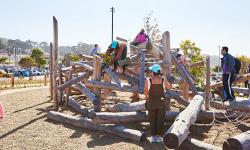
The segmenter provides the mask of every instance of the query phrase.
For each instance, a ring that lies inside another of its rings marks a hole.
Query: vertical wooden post
[[[71,90],[69,86],[66,90],[65,103],[66,107],[68,104],[69,98],[71,91],[69,90]],[[71,80],[72,79],[72,75],[73,71],[71,68],[68,72],[67,77],[67,81]]]
[[[58,85],[58,86],[62,85],[62,63],[60,63],[59,66],[58,71],[59,69],[59,74],[58,72],[59,77],[58,80],[59,78]],[[62,103],[63,99],[63,91],[61,90],[58,91],[59,97],[59,104]]]
[[[100,81],[101,79],[101,59],[98,55],[94,55],[93,60],[93,69],[94,67],[93,74],[93,80]],[[97,112],[101,111],[101,89],[99,88],[94,88],[93,91],[98,99],[98,104],[94,106],[94,110]]]
[[[210,56],[207,56],[206,59],[206,82],[205,97],[205,109],[208,110],[209,108],[209,102],[211,89],[210,88]]]
[[[53,75],[53,95],[54,105],[54,109],[57,110],[59,109],[58,96],[57,81],[56,83],[57,75],[58,57],[57,58],[58,52],[58,24],[57,20],[53,15],[53,50],[52,54],[53,53],[52,57],[54,62],[53,71],[54,72]]]
[[[172,71],[171,70],[172,63],[171,62],[171,58],[170,41],[170,35],[169,31],[167,31],[163,33],[162,36],[163,54],[163,66],[162,64],[163,73],[164,77],[166,77],[170,76]],[[170,110],[170,107],[171,99],[166,99],[166,109],[169,110]]]
[[[111,83],[111,78],[108,73],[105,72],[104,75],[103,80],[104,78],[104,82],[109,83]],[[104,98],[107,98],[110,94],[111,90],[107,89],[103,89],[104,94]]]
[[[50,69],[49,67],[50,73],[50,99],[52,100],[54,96],[53,95],[53,82],[54,84],[53,79],[53,75],[54,67],[54,63],[53,59],[54,61],[53,56],[53,47],[51,42],[50,45],[50,66],[49,64]]]
[[[140,84],[139,89],[140,93],[142,93],[143,95],[144,91],[144,86],[145,82],[144,84],[145,80],[145,54],[143,51],[141,54],[141,59],[140,74]]]
[[[65,56],[65,63],[66,67],[69,67],[71,63],[70,53],[67,53]]]
[[[11,76],[11,87],[14,87],[14,73],[12,73]]]
[[[47,74],[45,74],[44,77],[44,86],[47,86]]]

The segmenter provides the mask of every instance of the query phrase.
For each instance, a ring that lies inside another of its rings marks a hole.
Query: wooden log
[[[99,101],[98,100],[94,93],[91,92],[84,84],[80,83],[79,82],[76,86],[80,91],[86,95],[91,102],[95,105],[97,105]]]
[[[165,94],[164,92],[165,97],[171,99],[171,98],[174,99],[180,104],[185,105],[183,106],[188,106],[189,104],[190,103],[179,95],[179,94],[169,90],[166,90]]]
[[[104,71],[110,75],[112,81],[114,81],[118,87],[122,88],[123,86],[122,82],[120,80],[116,75],[115,73],[110,70],[110,68],[104,68]]]
[[[65,104],[67,107],[68,103],[71,90],[71,88],[66,88],[66,93],[65,100]],[[72,79],[72,70],[69,70],[68,73],[66,82],[67,82]]]
[[[196,139],[192,138],[187,138],[182,144],[179,149],[182,150],[220,150],[223,148],[215,146]]]
[[[127,80],[128,83],[132,85],[139,85],[139,83],[140,79],[132,75],[120,73],[119,72],[115,72],[115,73],[119,78],[123,80]]]
[[[234,101],[227,103],[229,102],[225,102],[223,106],[222,103],[223,102],[212,101],[210,102],[210,106],[211,106],[217,109],[224,109],[231,108],[232,110],[244,112],[250,112],[250,100],[234,100]]]
[[[233,84],[245,82],[245,81],[250,79],[250,74],[246,74],[244,75],[239,77],[235,79],[235,82],[234,80]],[[220,87],[224,86],[223,85],[222,81],[220,82],[218,82],[213,84],[212,83],[210,87],[213,89]]]
[[[146,138],[145,133],[137,130],[131,129],[129,129],[123,126],[107,125],[97,125],[92,122],[91,119],[83,118],[61,113],[59,112],[51,111],[47,114],[47,118],[53,120],[63,123],[65,123],[79,127],[92,130],[95,130],[107,132],[107,133],[116,135],[122,138],[134,141],[139,142],[145,139]]]
[[[250,94],[250,89],[248,88],[242,88],[236,87],[232,87],[233,91],[238,93],[249,94]]]
[[[81,114],[83,118],[84,117],[92,117],[93,113],[92,111],[91,113],[91,108],[88,108],[79,104],[79,103],[72,98],[70,98],[68,102],[68,106],[69,106],[77,112]]]
[[[206,59],[206,84],[205,88],[206,86],[205,93],[205,109],[208,110],[209,108],[209,103],[210,99],[211,95],[210,97],[211,92],[210,85],[210,56],[207,56]]]
[[[125,124],[134,123],[147,122],[148,120],[148,112],[143,112],[137,111],[139,112],[115,112],[117,113],[111,112],[101,112],[95,113],[91,116],[93,116],[93,122],[97,124]],[[180,112],[175,112],[167,111],[165,115],[165,121],[168,122],[173,122],[175,118],[179,113]]]
[[[187,72],[189,72],[182,66],[180,65],[178,61],[174,54],[174,53],[171,52],[171,57],[178,71],[181,75],[187,82],[192,92],[196,95],[198,94],[197,90],[194,85],[193,82],[192,78],[189,76]]]
[[[170,47],[170,33],[171,32],[167,31],[163,33],[162,36],[163,53],[163,61],[162,68],[164,77],[168,78],[172,73],[172,68],[171,70],[172,62],[171,57],[170,52],[171,54]],[[166,110],[170,110],[171,100],[170,98],[166,98]]]
[[[68,54],[65,54],[65,66],[68,67],[72,64],[71,63],[70,53],[66,53]]]
[[[93,74],[93,80],[98,81],[102,80],[101,79],[101,59],[98,55],[94,55],[93,58],[93,69],[94,67]],[[94,92],[96,96],[98,101],[97,104],[99,104],[94,106],[94,110],[97,112],[101,111],[101,89],[97,87],[95,87],[93,88],[93,92]]]
[[[50,64],[49,62],[50,67],[49,65],[50,69],[49,67],[50,73],[50,98],[52,101],[54,96],[53,95],[53,74],[54,66],[53,68],[54,64],[53,66],[54,61],[52,60],[54,60],[52,54],[53,56],[53,50],[52,43],[50,43]]]
[[[87,73],[84,73],[81,75],[75,78],[74,78],[67,82],[59,86],[58,89],[63,90],[66,88],[67,88],[81,81],[86,78],[87,78],[92,74],[89,72],[85,72]]]
[[[204,65],[204,61],[200,61],[196,62],[189,64],[189,66],[190,68],[199,67]]]
[[[125,39],[120,37],[116,37],[116,40],[127,43],[129,41]]]
[[[83,59],[84,60],[93,61],[93,56],[83,54],[79,54],[79,57]]]
[[[203,101],[204,103],[204,99],[202,96],[196,95],[192,100],[186,109],[181,112],[176,119],[174,123],[168,130],[164,135],[164,144],[169,148],[178,148],[187,137],[189,132],[190,131],[188,131],[191,125],[191,124],[195,123],[196,120],[199,112],[201,109]]]
[[[92,66],[79,62],[78,62],[74,63],[74,64],[84,68],[85,69],[89,71],[93,71],[94,70]]]
[[[140,72],[140,79],[139,90],[142,95],[144,92],[144,88],[145,82],[144,84],[145,80],[145,53],[141,53],[141,65],[140,69],[141,67]]]
[[[249,150],[250,148],[250,130],[248,131],[247,131],[238,135],[228,138],[223,144],[223,150]]]
[[[61,68],[62,70],[62,64],[61,62],[58,66],[58,76],[59,74],[58,79],[58,86],[62,85],[63,81],[63,76],[62,78],[63,74]],[[60,89],[58,89],[58,100],[59,104],[61,104],[63,100],[63,91]]]
[[[57,76],[58,58],[57,56],[58,54],[58,24],[57,20],[53,15],[53,49],[52,53],[53,53],[52,57],[53,65],[52,72],[53,70],[53,94],[54,106],[54,110],[58,110],[59,109],[58,92],[57,84],[56,80]]]
[[[107,111],[116,112],[131,112],[138,111],[142,111],[146,110],[145,105],[145,101],[146,100],[132,103],[119,104],[116,104],[109,106],[105,109],[107,109]]]
[[[116,84],[108,83],[103,82],[99,81],[88,80],[86,83],[86,86],[91,87],[103,89],[107,89],[119,91],[128,92],[139,92],[139,90],[138,86],[129,86],[125,85],[122,87],[118,87]]]

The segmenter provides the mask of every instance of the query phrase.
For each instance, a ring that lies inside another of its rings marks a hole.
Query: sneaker
[[[160,143],[164,141],[163,140],[161,137],[156,137],[156,143]]]
[[[154,136],[151,136],[151,143],[157,143],[156,139],[158,139]]]

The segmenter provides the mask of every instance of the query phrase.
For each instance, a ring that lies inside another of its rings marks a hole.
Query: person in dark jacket
[[[232,82],[234,81],[236,69],[235,71],[235,58],[231,55],[228,52],[228,47],[224,46],[221,50],[221,55],[222,53],[223,57],[221,61],[222,73],[223,73],[222,80],[223,81],[224,97],[225,99],[222,101],[231,101],[235,100],[234,91],[232,89]]]
[[[162,142],[162,140],[161,136],[163,135],[164,131],[164,123],[166,108],[165,100],[164,99],[164,95],[165,89],[169,89],[172,87],[171,86],[163,76],[162,78],[161,72],[161,68],[157,63],[149,68],[151,72],[150,77],[146,79],[145,83],[144,92],[146,100],[146,107],[148,111],[149,115],[150,128],[151,134],[151,141],[154,143],[158,143]]]

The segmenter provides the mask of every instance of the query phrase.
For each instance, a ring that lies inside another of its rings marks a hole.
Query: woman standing
[[[170,89],[171,85],[166,81],[164,77],[162,77],[161,71],[161,67],[157,64],[154,65],[150,67],[149,68],[150,72],[151,70],[150,77],[146,79],[144,91],[146,100],[147,100],[146,105],[149,115],[150,128],[151,134],[151,141],[154,143],[158,143],[162,142],[162,140],[161,136],[163,135],[164,131],[164,122],[166,110],[166,105],[165,101],[164,96],[165,89]]]

